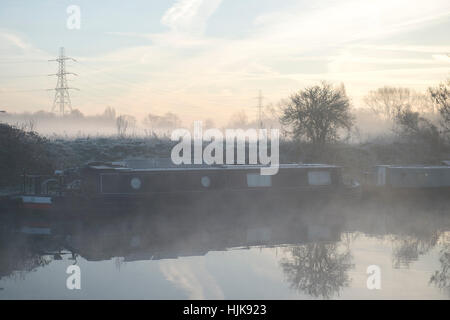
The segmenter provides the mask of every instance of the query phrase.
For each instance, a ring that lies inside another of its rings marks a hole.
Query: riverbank
[[[71,138],[45,138],[34,132],[25,131],[6,124],[0,123],[0,188],[3,192],[14,189],[21,184],[21,174],[52,174],[55,170],[80,166],[91,161],[119,161],[124,159],[165,158],[170,157],[171,149],[176,143],[165,137],[120,137],[114,136]],[[307,163],[325,163],[339,165],[345,167],[346,171],[354,177],[361,178],[364,172],[378,164],[425,164],[434,165],[439,164],[443,160],[450,159],[450,149],[448,145],[435,146],[424,143],[399,139],[386,138],[360,144],[353,144],[341,142],[319,146],[290,139],[280,139],[280,163],[302,162]]]

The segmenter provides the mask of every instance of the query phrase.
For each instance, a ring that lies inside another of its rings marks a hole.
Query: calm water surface
[[[350,205],[344,208],[289,209],[276,212],[230,213],[190,212],[180,209],[149,214],[125,214],[119,217],[92,214],[88,218],[27,216],[23,217],[10,213],[2,215],[0,234],[0,299],[223,299],[450,299],[450,206],[448,202],[427,204],[419,202],[415,204],[406,203]],[[74,264],[79,265],[81,272],[81,290],[66,289],[67,267]],[[367,268],[371,265],[378,265],[381,271],[381,290],[367,289]]]

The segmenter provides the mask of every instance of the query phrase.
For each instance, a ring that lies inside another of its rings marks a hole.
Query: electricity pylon
[[[262,117],[263,99],[262,93],[260,89],[259,94],[257,98],[258,100],[258,118],[260,129],[262,129],[263,125]]]
[[[72,108],[69,92],[70,89],[80,90],[78,89],[69,87],[66,76],[68,74],[78,75],[71,72],[66,72],[66,60],[71,60],[76,62],[76,60],[72,58],[65,56],[65,52],[64,47],[61,47],[59,56],[57,59],[49,60],[58,62],[58,73],[49,75],[50,76],[57,76],[57,83],[55,89],[48,89],[51,90],[55,90],[55,95],[52,110],[54,113],[59,105],[59,112],[62,116],[65,115],[66,111],[71,112]]]

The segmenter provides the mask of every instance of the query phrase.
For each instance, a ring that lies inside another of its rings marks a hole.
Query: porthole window
[[[139,190],[141,186],[141,180],[139,178],[135,177],[133,178],[132,178],[130,183],[131,187],[135,190]]]
[[[203,176],[201,179],[201,183],[203,187],[207,188],[209,187],[211,182],[209,177],[207,176]]]

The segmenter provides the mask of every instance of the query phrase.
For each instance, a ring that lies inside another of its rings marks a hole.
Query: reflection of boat
[[[339,241],[343,220],[337,217],[331,218],[327,215],[320,216],[315,212],[301,214],[279,213],[271,218],[260,221],[252,213],[236,218],[231,212],[228,219],[224,219],[218,224],[214,218],[206,219],[206,212],[194,219],[190,219],[194,215],[187,212],[171,211],[156,216],[131,214],[126,216],[102,217],[47,218],[43,220],[40,216],[17,217],[3,217],[0,237],[3,241],[0,250],[0,260],[6,261],[26,259],[13,256],[1,256],[1,254],[17,254],[31,257],[42,256],[50,256],[56,259],[63,254],[78,255],[89,261],[108,260],[115,257],[122,257],[124,261],[153,260],[204,255],[210,251],[221,251],[234,248],[285,246],[302,243]],[[17,246],[21,250],[8,250]]]
[[[56,177],[26,176],[24,180],[24,192],[14,198],[14,204],[26,209],[45,209],[49,211],[75,211],[82,212],[103,209],[109,211],[133,211],[169,205],[194,205],[209,206],[212,210],[221,207],[237,209],[251,207],[260,208],[281,206],[296,206],[316,200],[323,202],[354,196],[359,190],[359,184],[344,185],[340,167],[329,165],[310,165],[290,164],[280,165],[277,175],[260,175],[262,166],[240,165],[170,167],[142,168],[138,169],[119,165],[99,163],[92,163],[78,172],[60,172]]]

